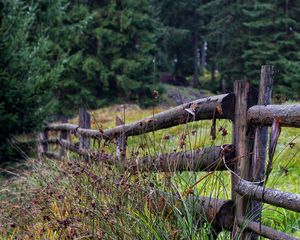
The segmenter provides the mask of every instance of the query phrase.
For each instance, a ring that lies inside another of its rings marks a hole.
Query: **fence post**
[[[126,157],[126,136],[124,132],[123,131],[116,139],[116,157],[118,161],[124,161]],[[120,126],[125,124],[120,117],[116,116],[116,126]]]
[[[61,131],[60,136],[60,140],[68,140],[69,136],[68,132],[66,129],[65,131]],[[66,151],[65,147],[61,146],[60,148],[60,152],[59,154],[60,158],[61,158],[65,157],[66,153]],[[67,117],[63,116],[62,121],[62,123],[68,123],[68,121]]]
[[[251,173],[250,172],[251,181],[255,182],[262,181],[264,178],[265,165],[266,161],[266,156],[268,136],[268,126],[257,126],[255,130],[255,137],[253,153]],[[271,104],[271,100],[272,90],[273,81],[274,67],[270,65],[265,65],[261,67],[261,75],[260,80],[258,101],[258,105],[267,105]],[[251,201],[250,210],[249,208],[249,213],[254,222],[259,222],[261,218],[262,203],[257,201]],[[253,240],[258,238],[258,236],[253,234],[252,237],[247,238]]]
[[[91,125],[90,120],[90,115],[85,109],[81,108],[79,110],[79,127],[81,128],[90,129]],[[85,137],[81,135],[79,137],[79,148],[82,149],[89,149],[90,147],[90,139],[89,137]]]
[[[44,132],[39,132],[38,131],[36,140],[37,144],[37,155],[38,159],[42,159],[42,158],[48,151],[48,131],[46,130],[42,131]]]
[[[254,142],[254,131],[250,127],[247,122],[247,111],[249,108],[257,103],[257,91],[251,87],[249,83],[244,81],[236,81],[234,84],[234,91],[236,98],[234,119],[233,126],[233,142],[235,150],[236,156],[236,162],[234,168],[234,172],[239,176],[244,179],[248,180],[250,173],[250,160],[252,155],[252,151]],[[247,206],[248,200],[245,198],[237,194],[234,190],[235,185],[238,183],[239,179],[236,175],[232,174],[232,199],[235,204],[235,223],[233,228],[232,237],[234,239],[246,239],[244,235],[248,233],[243,233],[239,227],[236,220],[239,217],[243,217],[245,211]]]

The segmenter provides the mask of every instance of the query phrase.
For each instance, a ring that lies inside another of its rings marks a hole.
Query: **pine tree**
[[[247,41],[243,24],[245,17],[243,10],[248,4],[249,0],[245,1],[237,0],[232,1],[222,0],[212,0],[214,1],[209,1],[202,7],[201,11],[206,11],[210,13],[210,20],[206,27],[208,42],[212,42],[215,46],[215,58],[212,57],[216,64],[216,67],[221,74],[222,79],[226,80],[226,85],[231,89],[235,80],[245,80],[244,60],[242,57]]]
[[[259,79],[259,71],[261,65],[270,64],[275,65],[276,70],[275,82],[276,86],[275,90],[286,95],[290,95],[291,92],[298,93],[300,89],[299,79],[300,75],[300,51],[299,16],[300,4],[295,1],[284,1],[280,0],[274,1],[260,1],[255,0],[251,6],[244,10],[248,20],[243,24],[247,30],[247,36],[248,40],[247,44],[247,48],[244,52],[243,56],[245,64],[246,74],[249,79],[255,79],[257,83]]]
[[[12,135],[31,131],[37,128],[43,121],[55,105],[55,100],[53,99],[52,90],[56,85],[57,80],[60,76],[63,69],[59,63],[50,63],[48,56],[51,52],[52,48],[51,43],[45,35],[41,32],[36,32],[36,22],[37,4],[27,4],[24,2],[16,0],[10,1],[2,1],[0,4],[0,17],[1,21],[0,28],[0,78],[1,82],[0,93],[0,162],[8,160],[13,153],[12,148],[9,146],[8,141]]]
[[[167,28],[165,50],[169,58],[169,62],[174,62],[175,74],[182,75],[193,75],[193,84],[195,87],[199,86],[200,68],[200,63],[199,52],[201,47],[204,43],[203,32],[203,25],[204,21],[203,17],[197,9],[200,7],[203,1],[193,0],[177,0],[175,1],[166,0],[162,1],[154,1],[159,17],[163,23]]]
[[[126,0],[119,1],[115,0],[109,1],[108,0],[103,2],[91,1],[91,7],[94,15],[92,32],[89,35],[89,44],[90,48],[86,49],[83,67],[83,71],[88,79],[97,79],[99,92],[98,96],[103,98],[103,96],[113,101],[117,98],[121,98],[129,100],[139,100],[141,103],[147,97],[151,96],[153,84],[157,82],[154,70],[156,57],[159,52],[157,47],[157,43],[159,36],[159,31],[160,26],[153,16],[152,10],[151,6],[147,0],[140,1],[130,0]]]

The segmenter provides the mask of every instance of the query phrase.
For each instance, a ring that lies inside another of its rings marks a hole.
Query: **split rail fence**
[[[65,123],[48,125],[39,137],[40,147],[40,153],[49,157],[59,158],[64,155],[66,150],[72,151],[86,158],[93,158],[111,164],[120,163],[128,164],[126,157],[126,143],[128,137],[171,127],[193,121],[206,120],[212,120],[211,134],[214,138],[216,119],[229,119],[233,122],[232,143],[221,146],[214,146],[192,151],[187,151],[142,158],[136,160],[137,168],[141,171],[169,172],[174,171],[225,171],[230,169],[232,177],[232,200],[225,200],[203,197],[197,197],[199,204],[193,207],[201,208],[211,222],[216,234],[224,230],[232,231],[232,239],[256,239],[261,236],[271,239],[298,239],[259,223],[261,219],[262,204],[266,203],[293,211],[300,212],[300,194],[286,192],[265,188],[264,184],[272,168],[272,160],[281,127],[300,127],[300,105],[271,105],[271,97],[274,71],[273,66],[266,65],[261,68],[260,86],[258,91],[245,81],[236,81],[234,85],[234,92],[227,94],[200,99],[184,104],[133,123],[125,124],[118,120],[117,127],[101,131],[90,129],[90,115],[81,108],[79,115],[79,125]],[[100,151],[90,150],[90,138],[110,140],[116,139],[116,157]],[[51,153],[48,149],[48,144],[57,144],[61,146],[59,153]],[[74,134],[80,138],[79,145],[72,144],[68,139],[70,134]],[[49,139],[48,131],[60,131],[60,139]],[[272,126],[269,139],[269,150],[267,154],[268,126]],[[267,164],[267,155],[269,159]]]

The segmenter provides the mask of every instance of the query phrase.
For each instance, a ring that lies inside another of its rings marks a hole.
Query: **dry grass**
[[[209,239],[209,224],[204,224],[204,228],[194,224],[199,217],[193,210],[180,211],[178,204],[171,201],[153,198],[151,194],[157,190],[166,192],[183,193],[193,185],[192,194],[210,196],[221,198],[230,198],[230,174],[226,172],[214,172],[195,185],[206,173],[193,173],[189,172],[152,174],[135,172],[130,169],[125,170],[117,166],[113,167],[97,162],[86,163],[74,154],[69,154],[65,160],[57,161],[48,159],[28,161],[29,170],[22,173],[22,177],[16,177],[7,181],[1,186],[0,233],[3,239]],[[127,155],[136,157],[165,152],[194,149],[205,146],[218,145],[231,142],[231,121],[217,121],[217,129],[221,126],[227,129],[227,136],[218,131],[216,140],[212,141],[210,135],[211,121],[201,121],[129,138],[128,143]],[[273,170],[267,187],[299,193],[300,157],[300,139],[294,137],[300,134],[300,130],[290,129],[283,129],[280,138],[275,158]],[[144,110],[134,105],[125,105],[125,116],[123,107],[119,105],[91,112],[92,118],[92,128],[103,129],[115,126],[115,116],[119,115],[126,123],[140,119],[163,110],[158,108]],[[279,230],[300,236],[300,222],[299,214],[265,205],[263,216],[264,223]],[[93,147],[113,154],[115,150],[114,143],[92,142]],[[229,234],[222,234],[218,239],[229,239]],[[185,143],[181,144],[183,134],[185,138]],[[77,123],[77,119],[72,119],[73,123]],[[184,203],[186,198],[179,200]]]

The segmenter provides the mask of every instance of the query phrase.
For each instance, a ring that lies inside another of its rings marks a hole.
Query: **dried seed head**
[[[154,90],[152,94],[155,99],[157,99],[159,95],[159,92],[156,90]]]
[[[290,149],[291,148],[293,148],[296,144],[297,143],[291,142],[289,144]]]
[[[170,136],[169,135],[165,135],[164,138],[164,140],[169,140],[170,138]]]
[[[180,139],[180,148],[184,148],[182,147],[186,144],[185,143],[184,139]]]
[[[226,129],[224,127],[222,130],[222,136],[226,136],[228,133]]]

